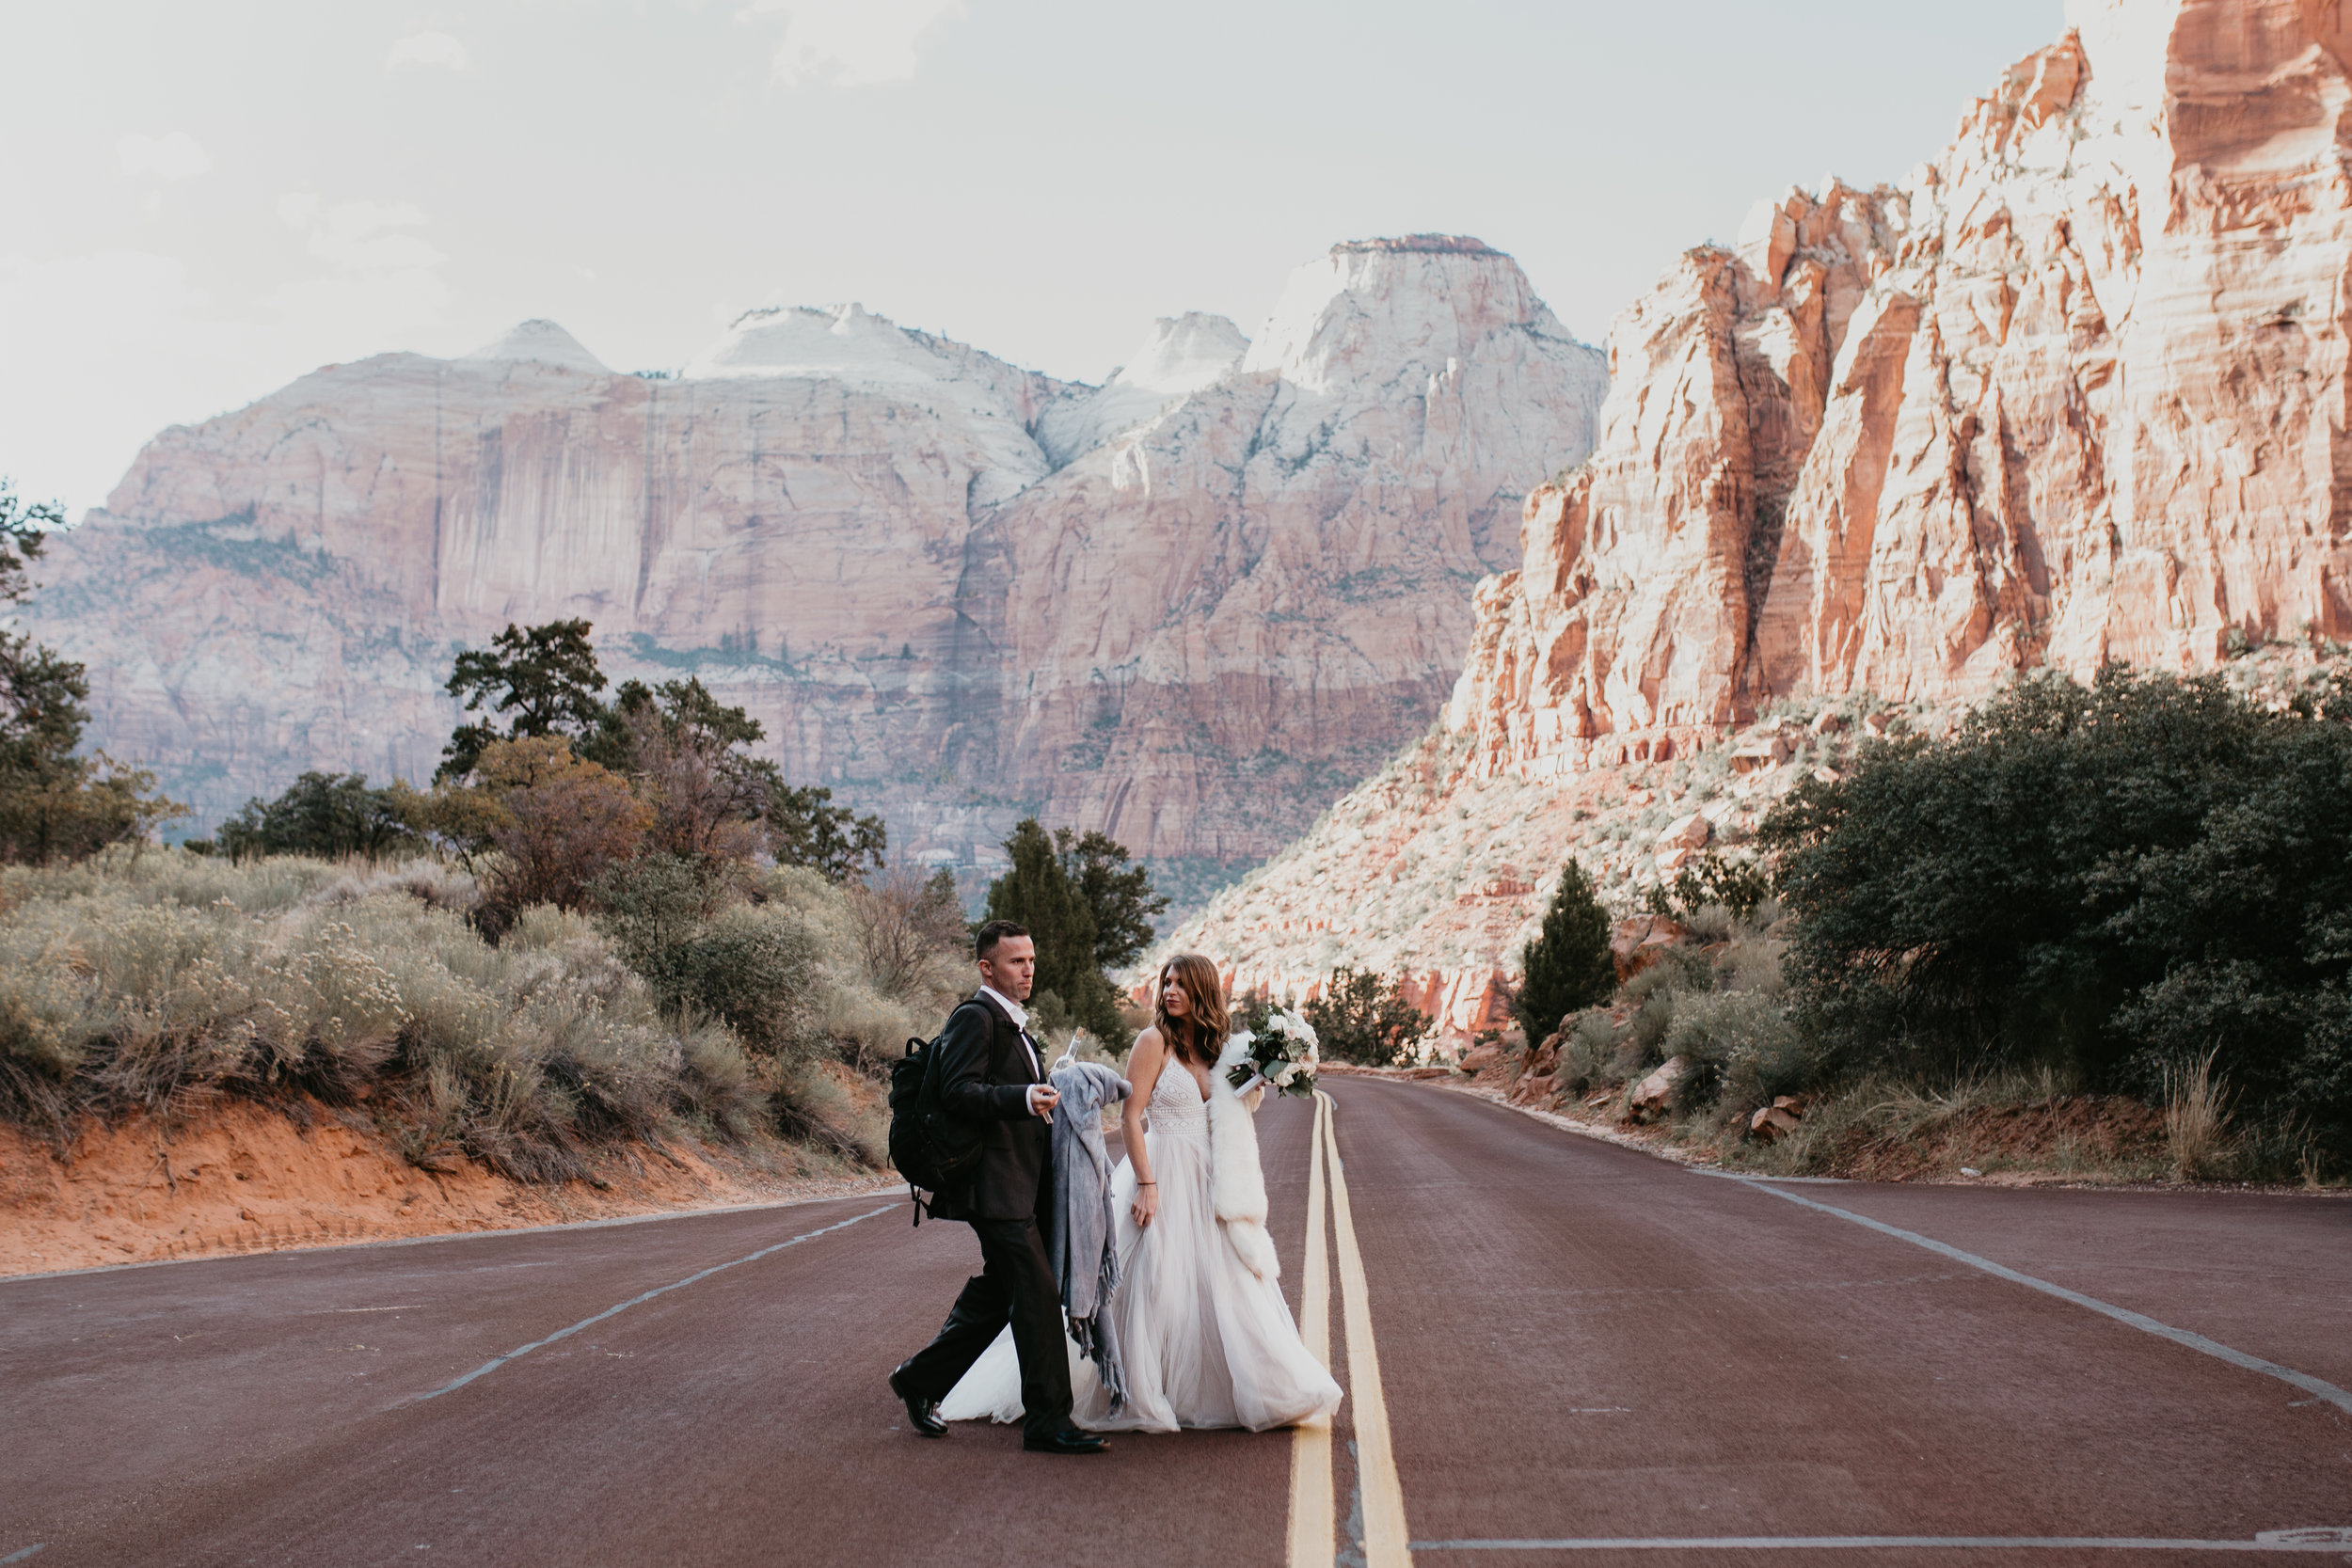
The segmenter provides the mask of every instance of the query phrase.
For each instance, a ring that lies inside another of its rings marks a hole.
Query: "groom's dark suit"
[[[935,1216],[970,1222],[980,1241],[985,1271],[968,1281],[938,1336],[901,1370],[907,1390],[935,1401],[945,1397],[1009,1321],[1020,1360],[1026,1434],[1035,1439],[1066,1429],[1073,1404],[1060,1299],[1041,1230],[1053,1202],[1051,1124],[1028,1109],[1028,1088],[1041,1082],[1041,1056],[1010,1016],[983,993],[959,1006],[938,1043],[939,1102],[947,1113],[977,1132],[982,1146],[972,1179],[957,1192],[938,1195],[931,1209]]]

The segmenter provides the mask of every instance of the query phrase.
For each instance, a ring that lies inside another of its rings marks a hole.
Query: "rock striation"
[[[1844,702],[1856,721],[1890,704],[1919,712],[1980,699],[2022,668],[2049,665],[2087,676],[2105,659],[2201,671],[2251,643],[2352,639],[2352,444],[2345,437],[2352,343],[2352,19],[2280,0],[2071,0],[2067,37],[2022,60],[1963,114],[1952,144],[1898,185],[1858,191],[1834,181],[1758,205],[1734,246],[1692,249],[1612,325],[1612,385],[1595,453],[1580,469],[1526,499],[1519,566],[1483,582],[1467,665],[1435,733],[1343,801],[1311,835],[1173,939],[1227,955],[1244,981],[1298,990],[1342,961],[1401,969],[1455,1034],[1488,1024],[1560,856],[1572,846],[1631,892],[1604,806],[1666,790],[1675,768],[1772,715]],[[1661,802],[1625,831],[1668,834],[1667,858],[1691,853],[1697,825],[1656,819]],[[1787,742],[1749,730],[1760,773],[1783,767]],[[1501,902],[1467,891],[1510,881],[1534,884]],[[1365,927],[1371,906],[1394,906],[1391,926]]]
[[[1509,258],[1471,240],[1424,236],[1343,245],[1298,272],[1254,344],[1223,317],[1165,319],[1104,387],[1070,385],[851,307],[753,310],[675,376],[614,374],[558,325],[537,321],[459,360],[394,354],[321,370],[236,413],[156,436],[109,499],[53,549],[30,625],[90,667],[94,741],[158,767],[169,790],[212,818],[310,767],[421,778],[455,717],[441,690],[453,654],[512,623],[588,617],[609,671],[662,679],[690,673],[765,722],[787,772],[889,816],[895,843],[940,863],[982,863],[1018,814],[1106,829],[1176,876],[1261,860],[1435,716],[1461,667],[1476,580],[1518,557],[1514,526],[1526,487],[1588,452],[1606,381],[1601,354],[1568,336]]]

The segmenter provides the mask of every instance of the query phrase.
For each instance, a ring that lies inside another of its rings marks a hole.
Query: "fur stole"
[[[1269,1280],[1279,1277],[1279,1260],[1265,1225],[1268,1209],[1251,1111],[1238,1097],[1229,1078],[1229,1069],[1246,1059],[1252,1036],[1243,1030],[1230,1038],[1212,1074],[1207,1106],[1214,1210],[1225,1236],[1244,1263],[1256,1275]]]

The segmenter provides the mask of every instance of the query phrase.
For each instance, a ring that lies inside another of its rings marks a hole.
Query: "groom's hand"
[[[1058,1091],[1047,1085],[1034,1085],[1028,1088],[1028,1103],[1030,1111],[1041,1117],[1050,1117],[1058,1102]]]

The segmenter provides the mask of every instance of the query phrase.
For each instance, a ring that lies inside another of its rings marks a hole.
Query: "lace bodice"
[[[1207,1108],[1197,1081],[1183,1063],[1172,1059],[1164,1065],[1147,1102],[1150,1131],[1161,1132],[1171,1132],[1207,1134]]]

